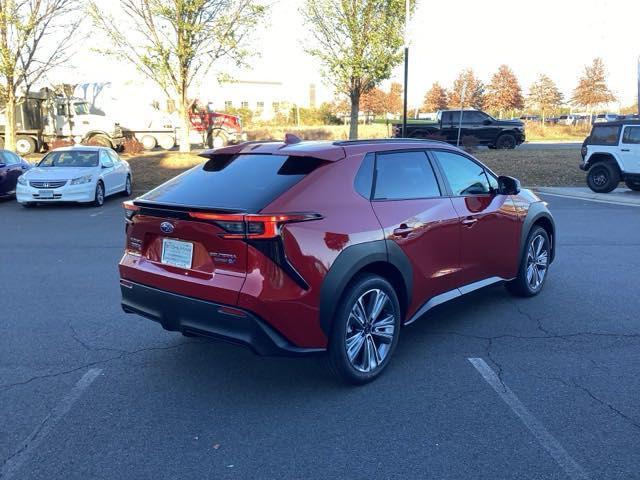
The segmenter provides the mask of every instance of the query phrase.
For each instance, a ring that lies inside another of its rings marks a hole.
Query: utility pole
[[[402,133],[402,137],[406,139],[407,121],[408,90],[408,69],[409,47],[408,29],[410,9],[410,0],[405,0],[405,12],[404,57],[404,93],[403,110]]]
[[[637,82],[637,92],[638,110],[638,115],[640,115],[640,55],[638,58],[638,63]]]
[[[462,119],[464,111],[464,103],[466,92],[467,85],[466,80],[465,81],[462,86],[460,112],[458,130],[456,147],[457,146],[459,147],[460,143],[461,131],[462,123]]]

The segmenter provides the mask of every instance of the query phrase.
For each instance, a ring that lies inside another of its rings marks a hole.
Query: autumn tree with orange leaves
[[[616,98],[607,86],[606,77],[606,71],[603,60],[599,57],[594,59],[591,65],[586,67],[575,88],[571,99],[573,104],[586,108],[592,113],[597,108],[611,102],[615,101]]]
[[[524,99],[522,94],[522,90],[517,78],[511,68],[506,65],[501,65],[496,73],[491,77],[491,81],[486,90],[484,106],[487,110],[497,114],[501,119],[504,112],[511,112],[524,108]]]
[[[422,109],[426,112],[434,112],[440,110],[446,109],[448,106],[448,94],[446,89],[441,86],[438,82],[434,82],[431,87],[425,94]]]
[[[450,108],[459,109],[461,105],[465,108],[483,109],[485,87],[482,81],[476,77],[472,69],[469,68],[461,72],[456,79],[450,91],[449,102]]]

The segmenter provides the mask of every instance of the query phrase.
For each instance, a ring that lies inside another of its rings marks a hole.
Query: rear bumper
[[[323,352],[325,349],[301,348],[293,345],[274,329],[256,315],[245,310],[241,310],[234,306],[228,306],[181,295],[126,280],[121,280],[122,308],[127,313],[134,313],[158,322],[167,330],[185,332],[246,346],[259,355],[292,356],[308,355]]]

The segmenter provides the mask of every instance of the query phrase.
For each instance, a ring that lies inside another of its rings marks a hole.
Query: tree
[[[222,60],[241,66],[251,53],[247,39],[264,15],[267,9],[253,0],[119,0],[120,14],[117,19],[101,10],[95,2],[91,1],[89,11],[96,26],[104,32],[114,47],[103,52],[129,62],[144,75],[156,83],[177,105],[180,118],[180,151],[190,151],[189,132],[190,128],[189,109],[192,102],[189,97],[189,90],[196,79],[202,78]]]
[[[361,96],[389,77],[394,67],[402,61],[402,36],[405,20],[405,0],[306,0],[301,13],[313,36],[314,45],[307,49],[308,53],[318,58],[323,66],[323,73],[326,80],[333,85],[337,93],[347,95],[350,102],[350,139],[356,139],[358,134],[358,118]]]
[[[583,74],[580,78],[572,96],[572,103],[579,106],[587,108],[591,112],[597,107],[611,102],[616,100],[616,98],[609,89],[606,82],[606,72],[603,60],[598,57],[593,60],[591,66],[586,66]]]
[[[69,59],[74,38],[78,36],[79,14],[72,18],[71,13],[77,13],[80,6],[80,0],[0,0],[0,74],[3,84],[0,90],[0,95],[5,111],[5,148],[15,151],[16,133],[15,108],[21,88],[27,93],[34,84],[46,77],[49,72]]]
[[[431,87],[425,94],[422,109],[427,112],[433,112],[446,109],[448,105],[448,93],[446,89],[441,86],[438,82],[434,82]]]
[[[385,114],[388,113],[395,115],[400,115],[403,110],[403,100],[402,96],[404,90],[402,84],[395,82],[391,82],[390,89],[385,98]]]
[[[482,109],[484,101],[484,92],[485,88],[483,82],[476,77],[472,69],[466,69],[460,73],[454,82],[450,92],[449,101],[449,106],[453,108],[460,108],[461,106]]]
[[[492,76],[490,84],[487,86],[484,107],[493,112],[498,112],[500,118],[504,112],[522,109],[524,106],[524,100],[521,87],[513,71],[506,65],[501,65],[496,73]]]
[[[386,100],[387,93],[376,86],[362,95],[360,103],[360,110],[373,115],[381,115],[386,113]]]
[[[557,110],[561,105],[563,100],[563,96],[551,78],[546,75],[541,74],[535,82],[531,85],[527,101],[529,106],[541,112],[543,123],[547,113]]]

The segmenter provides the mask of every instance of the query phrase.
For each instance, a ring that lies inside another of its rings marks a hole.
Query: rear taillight
[[[140,211],[140,207],[134,205],[133,201],[125,201],[124,203],[123,201],[123,206],[126,220],[131,221],[136,214]]]
[[[321,219],[323,217],[316,213],[309,213],[272,215],[250,214],[246,215],[230,214],[220,214],[201,212],[190,212],[189,216],[195,219],[211,221],[227,232],[220,236],[224,238],[257,239],[271,239],[279,236],[281,228],[284,224],[302,222]]]

